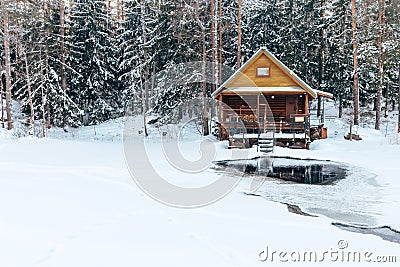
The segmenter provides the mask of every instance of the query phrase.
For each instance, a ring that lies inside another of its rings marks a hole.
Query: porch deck
[[[279,121],[275,120],[267,120],[264,124],[264,119],[253,115],[237,116],[233,116],[229,117],[229,121],[223,126],[227,135],[226,137],[229,141],[230,148],[248,148],[254,145],[258,145],[261,139],[266,138],[273,139],[275,144],[275,145],[294,148],[308,148],[309,144],[315,139],[315,134],[322,130],[320,127],[321,118],[315,118],[311,119],[310,115],[300,114],[293,114],[290,116],[291,120],[290,122],[278,117]],[[317,124],[311,125],[311,121]]]

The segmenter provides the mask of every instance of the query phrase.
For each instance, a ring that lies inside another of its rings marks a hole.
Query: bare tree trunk
[[[41,95],[42,101],[41,105],[42,117],[42,136],[45,137],[47,136],[46,127],[46,115],[45,108],[47,100],[45,95],[43,86],[41,86]],[[41,63],[41,72],[40,72],[42,76],[42,81],[43,79],[43,66]],[[40,56],[41,58],[42,54],[40,51]],[[42,83],[43,84],[44,84],[43,80]]]
[[[51,129],[51,115],[49,102],[48,100],[46,105],[47,121],[47,128],[50,129]]]
[[[33,135],[34,134],[33,129],[34,131],[34,112],[32,96],[31,85],[30,75],[29,70],[27,56],[26,51],[24,51],[25,53],[24,52],[25,69],[26,73],[27,89],[29,106],[30,110],[29,125],[29,135]]]
[[[47,26],[46,33],[46,50],[45,61],[46,67],[45,65],[46,77],[47,81],[50,79],[49,74],[49,51],[49,47],[47,41],[50,35],[51,31],[50,27]],[[46,97],[46,113],[47,117],[46,120],[47,128],[50,129],[51,127],[51,115],[49,103],[48,98],[48,94]],[[45,12],[46,16],[50,17],[51,14],[50,13],[49,8],[47,0],[45,3]]]
[[[3,86],[2,74],[0,71],[0,95],[1,111],[1,118],[2,128],[5,128],[4,115],[4,111],[3,94],[4,89]],[[2,63],[0,58],[0,70],[2,70]]]
[[[385,100],[385,112],[384,116],[386,119],[389,115],[389,110],[390,108],[389,103],[390,105],[389,101],[390,103],[389,98],[389,83],[386,84]]]
[[[221,85],[222,83],[222,71],[223,57],[222,59],[223,53],[223,31],[222,22],[223,12],[223,8],[222,1],[224,0],[219,0],[219,79],[218,84]]]
[[[149,65],[147,62],[145,65],[144,76],[141,80],[143,93],[141,94],[144,98],[143,105],[143,112],[144,128],[144,132],[146,138],[148,136],[147,127],[147,112],[149,108],[148,101],[149,85],[148,81],[149,69]],[[143,3],[141,3],[142,25],[142,34],[143,44],[147,43],[145,15],[146,11],[145,7]],[[144,46],[143,51],[144,60],[147,61],[147,53],[146,46],[145,48]],[[144,79],[144,83],[143,85],[143,81]]]
[[[117,6],[117,20],[120,20],[121,18],[121,2],[120,0],[116,0]]]
[[[319,66],[318,85],[318,89],[320,90],[322,89],[321,86],[323,82],[324,74],[324,60],[325,52],[324,54],[325,44],[324,40],[325,38],[325,29],[323,28],[321,28],[321,38],[319,54],[320,54],[319,62]],[[319,118],[321,115],[321,97],[318,97],[317,100],[317,117]],[[323,21],[324,18],[324,13],[325,1],[322,1],[321,5],[322,9],[320,16]]]
[[[117,0],[117,19],[119,20],[123,20],[124,18],[124,13],[123,0]]]
[[[317,117],[319,118],[321,115],[321,105],[322,107],[321,103],[322,105],[321,101],[322,103],[321,98],[321,96],[318,96],[317,99]]]
[[[384,0],[378,0],[378,25],[379,29],[378,44],[378,80],[378,88],[376,100],[375,127],[376,130],[380,130],[381,108],[382,93],[383,81],[384,72],[383,53],[382,42],[383,44],[384,25],[385,21],[384,16]]]
[[[353,86],[353,103],[354,107],[353,111],[354,115],[354,125],[359,125],[359,96],[358,75],[358,70],[357,49],[357,25],[356,21],[357,15],[356,4],[356,0],[352,0],[351,4],[352,14],[352,32],[353,54],[353,63],[354,67]]]
[[[60,43],[61,49],[61,77],[62,89],[65,94],[66,91],[66,82],[65,63],[65,15],[65,7],[64,0],[60,0],[60,37],[61,45]]]
[[[211,89],[211,94],[215,91],[217,87],[216,87],[218,80],[219,79],[215,76],[219,73],[216,70],[216,59],[217,39],[216,18],[216,12],[217,14],[215,0],[210,0],[211,18],[211,40],[212,46],[211,44],[212,56],[212,68]],[[211,102],[211,111],[210,115],[211,119],[209,123],[209,129],[212,129],[212,119],[214,116],[214,104],[215,103]]]
[[[45,109],[46,101],[46,97],[44,93],[44,89],[42,85],[41,89],[42,105],[41,110],[42,108],[42,136],[45,137],[47,136],[46,127],[46,114]]]
[[[3,98],[3,85],[1,81],[1,89],[0,93],[1,93],[0,97],[1,105],[1,120],[2,128],[5,128],[4,113]]]
[[[400,133],[400,65],[399,63],[398,83],[398,133]]]
[[[45,74],[43,68],[43,64],[44,63],[40,62],[40,75],[41,83],[40,87],[41,93],[41,107],[40,109],[42,114],[41,121],[42,133],[42,137],[46,137],[47,136],[46,125],[46,108],[45,110],[47,100],[46,97],[44,90],[45,78]],[[42,49],[40,46],[39,51],[39,56],[41,62],[42,60],[43,54]]]
[[[8,12],[6,11],[5,10],[3,14],[4,18],[4,33],[3,37],[4,41],[5,63],[6,87],[6,101],[7,123],[7,129],[10,130],[13,128],[12,119],[12,109],[11,88],[11,72],[10,51],[9,35],[8,28]]]
[[[215,67],[215,63],[216,55],[215,51],[216,47],[215,40],[216,42],[215,29],[215,0],[210,0],[211,18],[211,31],[212,55],[212,76],[211,80],[212,92],[214,92],[216,88],[216,79],[215,74],[216,76]]]
[[[238,70],[241,66],[241,16],[241,0],[238,0],[238,43],[237,60],[237,68]]]
[[[151,91],[150,97],[153,97],[155,94],[155,84],[156,68],[156,63],[154,62],[153,61],[152,68],[151,85],[150,93]],[[149,105],[152,106],[152,102],[150,101],[149,100]]]
[[[205,34],[204,27],[202,31],[203,55],[202,73],[203,79],[202,85],[203,103],[203,135],[205,136],[209,135],[208,116],[208,112],[207,95],[206,86],[205,75],[206,55],[206,47]]]
[[[343,112],[343,103],[342,96],[339,96],[339,106],[338,117],[341,118],[342,118]]]
[[[195,16],[198,24],[201,29],[202,47],[202,76],[203,80],[202,84],[203,106],[203,135],[205,136],[209,135],[208,116],[208,112],[206,84],[206,74],[205,76],[206,70],[207,51],[206,48],[206,33],[205,28],[199,17],[199,8],[197,3],[196,7]]]
[[[60,25],[60,47],[61,59],[60,57],[61,65],[61,86],[64,93],[65,94],[67,90],[66,80],[65,61],[65,5],[64,0],[60,0],[60,17],[59,21]],[[65,114],[62,115],[62,121],[61,123],[63,128],[65,127],[66,123],[65,118]],[[64,104],[63,109],[63,113],[65,112],[65,103],[62,104]]]

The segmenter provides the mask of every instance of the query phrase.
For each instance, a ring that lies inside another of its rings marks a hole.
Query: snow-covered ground
[[[121,136],[122,120],[116,120],[96,127],[83,127],[65,132],[61,129],[49,130],[49,138],[18,138],[2,129],[0,135],[0,266],[58,266],[98,267],[105,266],[261,266],[271,264],[271,254],[265,262],[259,260],[267,255],[261,252],[268,247],[269,254],[276,249],[272,263],[284,266],[293,263],[290,253],[315,251],[320,261],[324,255],[323,266],[364,265],[363,259],[360,263],[346,263],[341,260],[342,252],[372,252],[370,258],[373,262],[378,255],[397,256],[397,265],[400,260],[400,244],[383,241],[380,237],[343,231],[330,223],[342,220],[349,223],[348,218],[360,218],[356,223],[361,223],[362,218],[373,218],[363,223],[371,225],[389,225],[399,230],[400,189],[398,160],[400,156],[400,147],[380,133],[373,130],[361,128],[357,130],[364,140],[351,142],[343,139],[343,135],[348,131],[347,126],[342,120],[333,120],[327,123],[330,139],[313,142],[310,150],[292,150],[284,148],[277,148],[274,155],[321,159],[330,159],[348,164],[352,172],[366,173],[365,180],[352,179],[352,175],[332,186],[307,186],[270,181],[266,181],[259,191],[263,198],[244,194],[249,182],[245,177],[237,187],[223,199],[211,205],[194,209],[182,209],[170,207],[153,200],[140,190],[131,177],[125,164]],[[179,172],[170,166],[163,156],[161,143],[152,140],[146,144],[159,173],[171,181],[189,186],[197,186],[218,179],[220,173],[210,169],[194,176]],[[182,153],[190,158],[198,156],[197,148],[202,139],[191,139],[190,135],[181,144]],[[319,217],[310,217],[289,213],[286,206],[278,201],[296,204]],[[229,158],[232,151],[225,149],[226,144],[215,142],[217,151],[216,160]],[[315,208],[312,203],[331,203],[331,207]],[[339,217],[347,212],[361,216]],[[310,266],[307,262],[295,262],[299,266]],[[249,152],[252,156],[258,154],[253,147]],[[396,266],[396,262],[385,264]],[[355,213],[358,209],[362,209],[360,214]],[[288,253],[279,255],[279,251]]]

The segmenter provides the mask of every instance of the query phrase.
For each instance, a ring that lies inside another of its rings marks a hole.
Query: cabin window
[[[257,67],[257,77],[269,77],[270,75],[270,68],[268,67]]]

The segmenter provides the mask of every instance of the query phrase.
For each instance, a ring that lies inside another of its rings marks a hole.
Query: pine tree
[[[333,93],[339,103],[339,117],[342,117],[343,107],[349,106],[352,100],[352,93],[351,89],[353,85],[353,67],[351,26],[351,12],[348,6],[348,1],[344,0],[338,0],[331,3],[331,5],[327,12],[331,16],[327,18],[328,25],[332,25],[335,27],[328,27],[326,31],[326,42],[325,73],[325,80],[324,89],[329,92]]]
[[[282,45],[280,41],[279,16],[279,6],[277,1],[252,1],[244,2],[243,9],[244,14],[243,19],[243,49],[247,59],[251,57],[253,53],[263,46],[267,47],[272,53],[279,55],[282,49]]]
[[[117,105],[114,101],[118,101],[113,93],[117,71],[116,69],[117,65],[115,41],[111,38],[114,36],[110,30],[113,24],[107,10],[105,1],[75,0],[71,8],[71,15],[69,23],[70,31],[66,42],[69,52],[67,63],[70,67],[69,71],[70,83],[70,94],[72,97],[85,112],[83,123],[86,125],[91,124],[96,124],[112,117]]]

